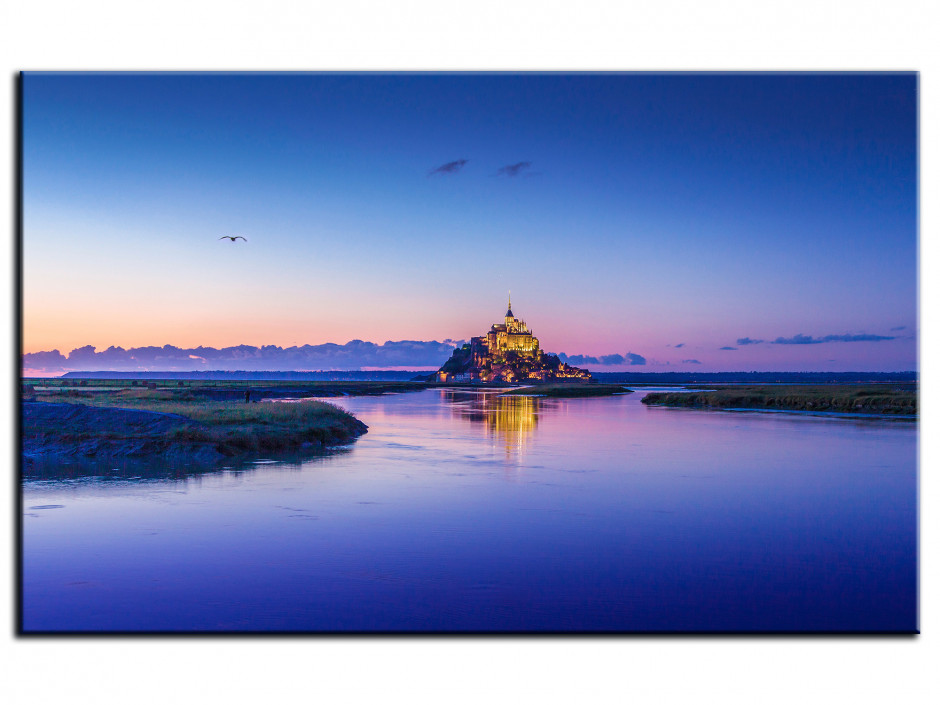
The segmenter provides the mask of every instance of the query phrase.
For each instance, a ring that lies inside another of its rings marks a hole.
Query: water
[[[619,397],[558,400],[430,390],[418,393],[337,400],[369,425],[370,431],[346,451],[297,463],[262,462],[243,468],[172,478],[30,480],[23,484],[23,627],[28,631],[889,631],[917,630],[917,518],[916,425],[910,422],[643,407],[640,393]]]

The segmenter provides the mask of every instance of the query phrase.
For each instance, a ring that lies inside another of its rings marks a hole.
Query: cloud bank
[[[218,349],[210,347],[182,348],[170,345],[133,348],[110,347],[98,353],[91,345],[78,348],[65,355],[56,350],[23,354],[22,368],[41,374],[58,374],[70,371],[145,371],[150,370],[173,371],[224,370],[264,371],[313,370],[355,370],[366,367],[438,367],[446,361],[455,348],[466,341],[387,341],[381,345],[354,339],[344,345],[331,343],[283,348],[272,345],[258,347],[242,345]]]
[[[646,359],[638,354],[628,353],[625,356],[617,353],[599,356],[577,355],[568,355],[563,352],[557,354],[560,360],[570,365],[577,366],[587,365],[598,366],[635,365],[646,365]]]
[[[770,342],[762,339],[739,338],[736,343],[740,346],[749,345],[767,342],[771,344],[790,345],[820,344],[834,342],[867,342],[891,340],[895,340],[898,336],[886,336],[870,334],[863,334],[851,335],[847,334],[839,335],[828,335],[816,338],[802,334],[798,334],[791,337],[778,337]]]
[[[799,334],[789,338],[779,337],[772,342],[775,344],[818,344],[830,342],[860,342],[875,341],[894,340],[897,336],[885,336],[864,334],[856,335],[829,335],[818,338]]]
[[[592,356],[580,355],[568,355],[564,353],[559,353],[558,356],[561,361],[570,365],[578,366],[591,364],[592,365],[601,365],[599,358]]]

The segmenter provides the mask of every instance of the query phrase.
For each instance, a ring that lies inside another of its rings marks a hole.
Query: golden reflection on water
[[[504,448],[507,458],[512,458],[524,454],[527,444],[538,425],[538,415],[541,398],[522,396],[502,396],[498,393],[473,393],[443,390],[445,400],[452,402],[451,409],[454,414],[483,427],[487,436],[499,442]]]

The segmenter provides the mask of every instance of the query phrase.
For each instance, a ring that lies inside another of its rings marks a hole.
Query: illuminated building
[[[511,296],[503,324],[494,324],[485,337],[487,350],[491,353],[514,351],[526,356],[536,355],[539,351],[538,339],[533,336],[524,321],[515,318],[511,308]]]
[[[544,353],[539,346],[539,342],[523,320],[516,318],[512,311],[510,298],[503,323],[493,324],[486,335],[471,338],[470,343],[456,349],[450,359],[441,367],[436,376],[438,381],[447,382],[496,381],[509,382],[569,380],[590,380],[591,376],[588,371],[562,363],[557,356]]]

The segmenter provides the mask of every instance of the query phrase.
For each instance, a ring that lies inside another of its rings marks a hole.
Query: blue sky
[[[546,350],[593,356],[639,354],[651,371],[667,369],[915,369],[917,304],[917,80],[915,74],[207,74],[28,74],[23,81],[24,175],[24,352],[96,346],[313,345],[329,342],[464,339],[481,333],[502,315],[507,289]],[[824,343],[736,345],[739,339],[773,341],[801,335]],[[449,174],[433,170],[458,159],[467,163]],[[219,242],[222,234],[243,234],[248,243]]]

